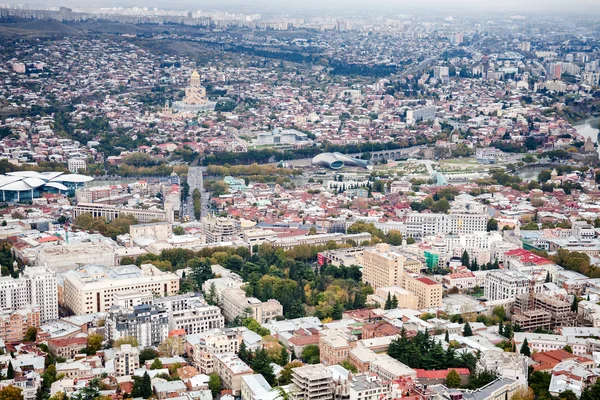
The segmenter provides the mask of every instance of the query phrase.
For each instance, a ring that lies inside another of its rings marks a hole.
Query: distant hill
[[[4,20],[0,20],[0,28],[21,29],[21,30],[36,31],[56,33],[75,34],[80,32],[79,30],[56,20],[27,20],[19,19],[19,22],[4,22]]]

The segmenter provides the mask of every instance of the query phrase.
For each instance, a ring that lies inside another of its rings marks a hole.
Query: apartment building
[[[220,295],[221,301],[221,306],[224,316],[227,321],[232,321],[239,316],[248,316],[254,319],[260,323],[264,323],[277,316],[283,315],[283,308],[277,300],[273,299],[263,302],[253,297],[247,297],[245,292],[241,289],[237,288],[223,290]]]
[[[234,219],[218,217],[219,218],[205,217],[202,220],[203,231],[206,237],[206,243],[218,243],[230,241],[236,238],[239,231],[237,223]]]
[[[200,303],[191,305],[189,309],[171,311],[169,317],[169,326],[170,330],[176,330],[183,329],[188,334],[202,333],[210,330],[224,327],[224,318],[221,313],[221,309],[217,306],[213,306]]]
[[[338,329],[322,330],[319,337],[320,362],[326,366],[339,364],[344,361],[348,360],[350,350],[356,346],[357,337],[350,335],[347,331]]]
[[[390,394],[390,388],[389,384],[383,382],[379,377],[367,374],[354,376],[349,385],[349,400],[379,400],[383,398],[388,398]]]
[[[443,287],[440,283],[436,282],[429,278],[412,273],[404,273],[402,284],[403,288],[411,292],[417,296],[418,300],[418,309],[433,308],[438,308],[442,306],[442,299]]]
[[[418,309],[419,301],[418,297],[414,293],[399,286],[387,286],[385,287],[380,287],[376,289],[375,294],[367,296],[367,302],[372,303],[377,303],[380,308],[384,308],[388,298],[388,294],[391,299],[395,298],[398,304],[398,308],[406,308],[416,310]]]
[[[363,273],[362,278],[363,282],[368,283],[375,289],[382,287],[397,286],[401,286],[404,271],[414,272],[419,273],[422,266],[422,263],[414,258],[390,250],[389,244],[380,243],[373,248],[365,249],[361,257],[357,257],[363,268]]]
[[[124,344],[114,351],[114,362],[115,372],[116,376],[129,376],[134,374],[135,369],[139,368],[139,351],[137,347],[133,347],[129,344]]]
[[[489,272],[485,277],[484,292],[484,296],[488,301],[492,301],[508,299],[512,299],[519,295],[530,293],[531,277],[524,273],[511,270],[498,270]],[[545,276],[540,280],[535,280],[533,289],[535,293],[541,292],[543,285]]]
[[[165,202],[164,209],[150,209],[127,207],[120,207],[116,205],[89,203],[80,203],[73,207],[73,212],[75,218],[83,214],[90,214],[95,218],[104,218],[108,221],[111,221],[119,216],[130,215],[136,218],[139,223],[149,223],[155,221],[164,221],[170,223],[174,222],[173,204]]]
[[[140,346],[145,347],[157,346],[168,337],[169,327],[169,317],[166,311],[153,305],[142,305],[133,307],[133,310],[119,308],[115,307],[110,310],[107,315],[105,324],[105,328],[107,339],[113,341],[130,336],[137,339]]]
[[[333,379],[331,374],[323,364],[314,364],[292,369],[292,381],[289,394],[291,400],[332,400],[334,396],[333,386]]]
[[[177,275],[169,272],[163,272],[151,264],[143,264],[139,267],[133,265],[110,267],[90,265],[66,272],[63,276],[63,299],[64,305],[77,315],[106,312],[115,304],[115,294],[134,291],[150,293],[160,296],[169,296],[177,294],[179,290],[179,279]]]
[[[221,379],[222,384],[224,388],[231,390],[234,396],[238,396],[241,394],[242,382],[242,376],[247,375],[253,375],[254,371],[246,364],[234,353],[227,353],[223,354],[214,354],[214,372],[218,374]]]
[[[27,331],[31,327],[39,328],[40,324],[40,311],[38,307],[27,307],[17,310],[4,311],[0,315],[0,339],[6,343],[22,342]]]
[[[272,388],[263,376],[258,374],[252,375],[242,375],[241,396],[241,400],[268,400],[273,398]]]
[[[64,359],[69,359],[73,358],[76,354],[80,354],[87,346],[87,337],[69,337],[71,338],[49,339],[48,342],[48,347],[51,352],[56,356],[66,358]]]
[[[434,236],[440,234],[447,234],[462,235],[471,234],[475,232],[485,232],[487,229],[487,222],[488,218],[486,214],[482,212],[471,213],[469,212],[452,212],[448,214],[420,213],[411,213],[407,215],[405,225],[405,236],[410,237],[419,237]]]
[[[23,309],[27,307],[36,307],[39,309],[40,321],[42,323],[58,319],[58,294],[56,274],[52,271],[45,267],[26,267],[24,271],[19,278],[5,277],[0,278],[0,309],[5,310],[16,310]]]
[[[213,330],[199,334],[186,335],[185,351],[190,357],[194,366],[203,374],[209,374],[213,372],[214,368],[214,361],[213,356],[216,354],[232,353],[237,354],[243,339],[241,332],[233,329],[213,329]]]

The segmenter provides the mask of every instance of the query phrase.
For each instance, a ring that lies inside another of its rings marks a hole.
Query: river
[[[577,130],[577,132],[581,135],[586,138],[590,137],[593,142],[596,143],[598,142],[598,135],[600,123],[600,118],[591,118],[586,120],[581,124],[576,125],[572,126]],[[599,154],[600,152],[600,146],[599,149]]]

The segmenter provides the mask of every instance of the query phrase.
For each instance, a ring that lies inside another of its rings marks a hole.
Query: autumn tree
[[[447,375],[445,382],[447,387],[452,388],[456,388],[460,386],[461,382],[460,376],[455,369],[452,369]]]
[[[7,385],[9,386],[6,386],[0,390],[0,400],[23,400],[24,398],[22,394],[22,389],[12,385]]]

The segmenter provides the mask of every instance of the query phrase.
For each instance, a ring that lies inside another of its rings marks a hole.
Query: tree
[[[450,343],[449,334],[448,330],[446,330],[444,340],[446,343]]]
[[[304,348],[301,355],[301,358],[305,363],[310,364],[318,364],[320,361],[320,355],[319,346],[315,345],[308,345],[304,347]]]
[[[155,358],[150,367],[151,370],[163,369],[164,367],[162,363],[158,357],[156,358]]]
[[[215,396],[220,392],[221,388],[221,381],[220,376],[216,373],[211,373],[209,376],[209,381],[208,385],[210,390],[211,390],[213,397],[217,397]]]
[[[14,369],[11,361],[10,360],[7,369],[7,376],[6,374],[7,379],[13,379],[15,375],[14,373]]]
[[[10,385],[5,387],[0,390],[0,400],[23,400],[22,389],[19,388],[15,386]]]
[[[88,384],[78,391],[77,395],[70,398],[78,400],[96,400],[100,395],[100,382],[98,378],[95,378],[88,382]]]
[[[564,346],[563,350],[572,354],[573,352],[573,350],[571,346],[567,344],[567,345]]]
[[[139,356],[139,360],[140,364],[144,364],[148,360],[153,360],[158,357],[158,353],[155,349],[148,347],[140,351]]]
[[[185,231],[183,227],[179,225],[173,227],[172,231],[174,235],[184,235],[185,233]]]
[[[289,360],[289,354],[287,350],[284,346],[282,346],[280,352],[278,363],[280,366],[284,366],[288,364]]]
[[[238,354],[237,354],[240,359],[246,363],[248,363],[249,357],[249,353],[247,349],[247,347],[244,341],[242,339],[242,342],[238,351]]]
[[[402,235],[399,231],[395,230],[390,230],[386,236],[386,240],[385,241],[389,244],[393,246],[398,246],[402,244]]]
[[[461,385],[461,380],[459,375],[454,368],[447,375],[445,382],[447,387],[452,388],[457,388]]]
[[[525,338],[520,349],[520,353],[529,357],[531,356],[531,351],[529,347],[527,339]]]
[[[272,385],[275,383],[275,377],[272,366],[271,366],[267,351],[263,347],[255,352],[250,365],[253,371],[257,374],[262,375],[269,384]]]
[[[502,320],[500,320],[499,325],[498,333],[501,335],[503,335],[503,324]]]
[[[191,275],[198,290],[201,290],[203,283],[207,280],[212,278],[212,271],[209,259],[206,258],[202,259],[194,258],[188,262],[188,266],[191,270]]]
[[[487,231],[497,231],[498,229],[498,222],[493,218],[491,218],[487,223]]]
[[[102,348],[102,344],[104,339],[102,335],[96,334],[92,334],[87,337],[87,348],[89,353],[94,354],[99,350]]]
[[[511,397],[510,400],[535,400],[535,396],[533,390],[529,387],[522,387],[516,391]]]
[[[146,371],[143,377],[133,376],[134,382],[133,389],[131,394],[134,398],[138,397],[140,398],[147,399],[151,397],[153,393],[152,389],[152,385],[150,377]]]
[[[466,337],[473,336],[473,333],[469,323],[465,323],[463,330],[463,336]]]
[[[574,295],[573,300],[571,306],[571,311],[576,312],[577,312],[578,308],[578,299],[576,295]]]
[[[122,345],[127,344],[131,345],[133,347],[138,347],[139,344],[137,338],[132,336],[125,336],[119,339],[118,339],[113,342],[113,348],[120,348]]]
[[[395,294],[392,296],[392,300],[391,304],[393,310],[394,309],[398,308],[398,299],[396,295]]]
[[[182,337],[176,336],[171,336],[173,337],[168,337],[159,345],[158,349],[160,353],[168,357],[173,357],[182,355],[184,352],[184,348],[183,341]]]
[[[32,326],[28,328],[24,337],[24,341],[27,342],[35,342],[37,338],[37,328]]]
[[[384,306],[384,310],[389,310],[393,307],[392,306],[391,292],[388,292],[386,301]]]
[[[464,266],[469,267],[470,265],[470,260],[468,252],[465,250],[464,250],[461,257],[461,264]]]
[[[298,360],[294,360],[289,363],[285,366],[280,374],[278,381],[278,385],[282,386],[291,383],[292,374],[292,370],[295,368],[303,366],[304,364]]]

